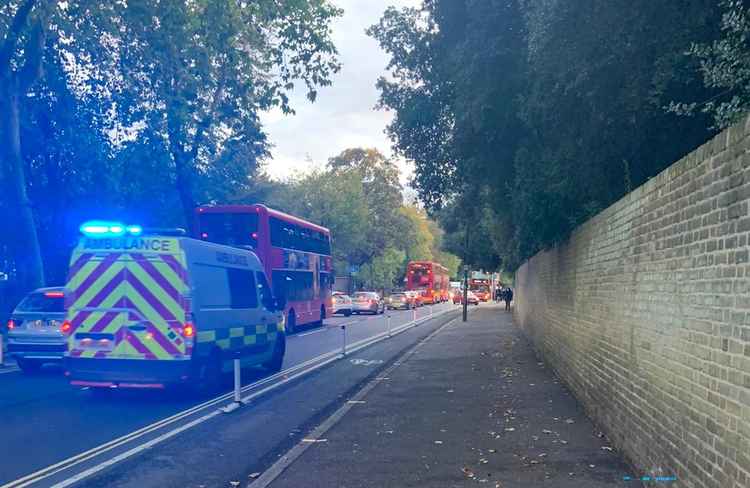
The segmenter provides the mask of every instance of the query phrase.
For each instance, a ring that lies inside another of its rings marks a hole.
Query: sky
[[[365,29],[371,25],[377,23],[387,6],[417,6],[419,0],[331,0],[344,10],[344,15],[335,21],[332,27],[333,40],[339,52],[339,59],[342,64],[341,71],[334,76],[332,86],[319,89],[316,102],[312,103],[305,98],[304,90],[297,90],[290,95],[291,104],[297,113],[293,115],[284,115],[279,109],[262,114],[261,120],[273,146],[271,150],[272,158],[266,165],[266,171],[272,178],[281,180],[324,166],[329,158],[350,147],[374,147],[388,156],[392,154],[390,141],[383,131],[393,115],[383,110],[374,110],[378,100],[378,91],[375,86],[378,77],[384,74],[389,58],[376,41],[365,34]],[[410,166],[404,160],[398,160],[402,184],[406,184],[411,172]]]

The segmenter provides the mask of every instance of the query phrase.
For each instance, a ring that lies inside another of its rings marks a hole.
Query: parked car
[[[334,292],[332,297],[333,307],[333,314],[342,314],[347,317],[352,314],[352,301],[351,297],[346,294],[338,292]]]
[[[409,296],[403,292],[398,292],[390,295],[388,302],[388,308],[392,310],[402,309],[407,310],[414,308],[414,298]]]
[[[385,302],[381,296],[377,293],[364,291],[365,292],[356,292],[353,297],[352,304],[352,312],[359,314],[365,312],[369,312],[375,314],[382,314],[385,310]]]
[[[38,370],[45,363],[61,363],[63,356],[67,349],[67,338],[60,329],[65,317],[64,306],[64,291],[62,287],[40,288],[30,293],[20,302],[12,313],[7,325],[8,333],[8,355],[15,359],[20,369],[25,373],[30,373]]]
[[[466,300],[468,304],[473,305],[479,305],[480,300],[474,292],[468,290]],[[463,294],[458,296],[454,296],[454,303],[458,303],[463,304]]]

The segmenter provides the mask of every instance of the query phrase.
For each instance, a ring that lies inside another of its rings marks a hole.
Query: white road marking
[[[324,332],[328,329],[324,328],[320,328],[312,331],[301,334],[298,334],[297,337],[303,337],[314,334],[322,332]]]
[[[20,368],[16,366],[10,366],[6,369],[7,368],[4,368],[0,370],[0,374],[5,374],[12,373],[20,371]]]
[[[148,434],[200,411],[232,398],[233,393],[229,392],[220,396],[118,438],[3,485],[0,488],[22,488],[38,482],[44,479]],[[275,380],[282,380],[241,399],[244,404],[297,378],[301,377],[343,357],[340,353],[340,349],[335,349],[246,386],[242,388],[243,393]],[[218,409],[176,428],[77,474],[54,485],[53,488],[63,488],[78,482],[180,433],[204,422],[220,414],[222,410]],[[350,354],[390,337],[386,331],[350,344]],[[396,335],[420,324],[428,319],[437,317],[454,310],[449,308],[429,317],[423,317],[392,329],[390,336]]]

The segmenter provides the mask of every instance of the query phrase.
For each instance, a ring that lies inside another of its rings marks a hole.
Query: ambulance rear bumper
[[[160,360],[151,360],[80,358],[65,357],[63,363],[65,374],[73,386],[81,386],[115,388],[163,388],[170,385],[186,383],[190,378],[192,370],[192,361],[188,359]]]

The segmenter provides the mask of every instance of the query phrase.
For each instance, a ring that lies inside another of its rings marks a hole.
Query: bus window
[[[254,213],[220,213],[209,212],[200,214],[200,239],[221,244],[236,246],[249,246],[253,248],[257,248],[258,215]]]
[[[306,271],[295,271],[280,270],[272,272],[272,279],[274,290],[274,294],[279,297],[284,296],[289,301],[301,301],[313,299],[313,273]]]

